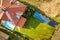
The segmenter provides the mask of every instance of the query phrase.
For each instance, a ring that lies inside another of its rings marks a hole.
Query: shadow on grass
[[[36,28],[42,21],[39,20],[33,17],[35,11],[41,12],[43,11],[41,11],[36,7],[26,2],[23,2],[19,0],[19,1],[27,6],[27,10],[25,12],[23,16],[26,18],[27,18],[27,22],[25,23],[24,28]]]
[[[24,27],[27,28],[35,28],[43,21],[41,21],[37,19],[32,16],[30,16],[26,23]]]

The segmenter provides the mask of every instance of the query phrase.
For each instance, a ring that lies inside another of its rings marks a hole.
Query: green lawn
[[[44,23],[43,22],[35,18],[31,15],[31,16],[28,17],[27,21],[24,26],[23,28],[27,28],[28,29],[32,28],[35,29],[40,23]],[[16,26],[14,30],[17,31],[19,31],[18,26]]]
[[[7,34],[8,36],[9,34],[9,36],[8,40],[27,40],[31,39],[31,38],[19,32],[18,33],[16,28],[16,31],[13,31],[9,30],[6,28],[2,26],[0,26],[0,31],[1,31]]]
[[[26,35],[27,35],[33,39],[36,40],[47,40],[51,37],[54,30],[52,29],[54,28],[45,23],[41,23],[37,26],[36,27],[35,29],[31,28],[29,29],[25,28],[21,28],[20,31]],[[32,27],[33,27],[33,26],[32,25]]]
[[[31,38],[35,40],[48,40],[51,37],[54,30],[54,28],[47,24],[42,22],[43,22],[33,17],[33,13],[35,11],[33,7],[31,7],[28,5],[28,8],[27,8],[28,10],[27,11],[26,14],[28,14],[31,13],[31,15],[24,15],[29,17],[27,17],[27,22],[25,24],[24,27],[20,29],[18,29],[17,25],[14,31],[20,32],[30,37]],[[12,35],[12,34],[10,35],[10,40],[16,40],[16,39],[19,40],[18,38],[21,38],[19,37],[15,39],[14,35]],[[33,8],[31,9],[31,8]],[[26,5],[27,6],[27,5]],[[33,10],[32,9],[33,9]],[[30,11],[29,11],[30,10]],[[34,10],[34,11],[33,11]],[[18,34],[18,33],[17,33]],[[17,37],[17,36],[16,36]],[[14,38],[14,39],[13,39]]]
[[[54,28],[46,23],[44,23],[37,19],[32,16],[31,15],[25,24],[24,27],[19,30],[18,29],[16,26],[15,31],[18,31],[19,33],[19,31],[26,35],[35,40],[47,40],[51,37],[54,30]]]
[[[35,28],[41,23],[43,22],[37,19],[32,16],[30,16],[25,24],[25,26],[23,27],[28,28]]]
[[[21,28],[20,30],[16,26],[15,31],[18,31],[18,32],[20,31],[22,33],[30,37],[31,38],[35,40],[49,40],[50,37],[51,37],[54,30],[54,28],[51,26],[45,23],[44,23],[43,22],[33,17],[34,11],[36,11],[34,7],[30,7],[29,3],[28,5],[26,5],[28,10],[27,10],[26,14],[28,14],[28,15],[24,15],[27,16],[27,21],[24,26],[23,28]],[[32,9],[34,9],[34,11]],[[31,15],[29,15],[30,13]],[[27,3],[24,3],[27,4]],[[33,8],[31,9],[31,8]],[[32,10],[32,11],[31,11]],[[38,11],[38,10],[37,10]],[[28,15],[29,15],[29,16]]]

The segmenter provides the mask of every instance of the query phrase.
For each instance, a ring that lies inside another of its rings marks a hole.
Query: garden
[[[20,32],[28,36],[34,40],[49,40],[51,37],[54,31],[54,27],[51,26],[46,23],[43,22],[33,17],[34,12],[36,11],[44,13],[44,12],[41,11],[36,7],[28,3],[24,2],[21,3],[23,3],[27,6],[27,10],[24,14],[23,16],[27,18],[27,22],[25,23],[24,27],[19,30],[16,26],[15,32],[16,31]],[[43,15],[44,15],[44,14],[43,13]]]
[[[54,27],[51,26],[46,23],[43,22],[33,17],[34,12],[36,11],[40,12],[44,15],[43,13],[45,12],[43,12],[37,8],[37,7],[30,4],[26,2],[25,2],[18,0],[27,6],[27,10],[25,12],[23,16],[26,18],[27,18],[27,22],[25,23],[24,27],[20,29],[16,26],[14,30],[14,31],[9,30],[5,28],[4,27],[0,28],[0,31],[2,31],[10,36],[8,40],[50,40],[51,37],[54,31]]]

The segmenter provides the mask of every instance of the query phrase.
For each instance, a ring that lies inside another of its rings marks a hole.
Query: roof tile
[[[27,19],[23,17],[21,17],[17,25],[17,26],[22,27],[23,27]]]

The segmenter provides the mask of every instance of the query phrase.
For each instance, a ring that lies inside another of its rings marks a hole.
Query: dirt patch
[[[41,0],[43,1],[39,0],[34,0],[36,1],[28,0],[23,0],[31,4],[36,6],[41,10],[44,12],[45,12],[46,15],[52,18],[56,17],[57,14],[58,16],[60,9],[60,0],[49,0],[51,1],[47,0]]]

